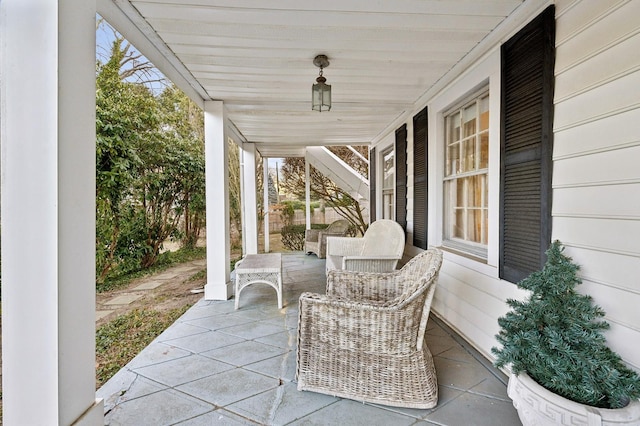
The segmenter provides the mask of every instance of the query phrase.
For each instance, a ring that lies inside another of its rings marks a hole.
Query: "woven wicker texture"
[[[303,293],[300,298],[297,370],[298,390],[308,390],[356,400],[395,406],[426,409],[437,405],[437,380],[432,357],[424,339],[429,312],[442,260],[442,252],[436,249],[430,249],[414,257],[401,270],[385,273],[370,273],[346,271],[330,271],[327,280],[327,294]]]
[[[315,253],[318,258],[322,259],[326,257],[326,242],[328,236],[343,237],[347,234],[349,227],[349,222],[346,220],[336,220],[330,224],[325,230],[309,229],[305,231],[305,247],[304,249],[305,253]]]
[[[362,238],[336,237],[327,238],[326,270],[343,270],[369,272],[383,272],[395,270],[398,261],[402,256],[405,244],[405,234],[401,226],[395,221],[383,219],[372,222]]]

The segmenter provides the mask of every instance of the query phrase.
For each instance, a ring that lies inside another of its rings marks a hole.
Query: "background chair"
[[[327,295],[304,293],[300,296],[297,363],[298,390],[313,391],[356,400],[395,406],[425,409],[437,405],[437,379],[432,357],[424,339],[431,304],[442,260],[442,251],[430,249],[413,258],[401,270],[388,273],[369,273],[345,271],[329,271],[327,283]]]
[[[305,245],[304,249],[305,253],[315,253],[318,258],[326,258],[326,242],[328,236],[334,236],[343,237],[347,235],[350,223],[346,220],[336,220],[330,224],[327,228],[322,230],[312,229],[307,229],[305,232]]]
[[[327,244],[326,270],[344,270],[370,272],[384,272],[394,270],[404,251],[405,241],[405,233],[401,226],[393,220],[382,219],[372,223],[362,238],[336,237],[328,237]]]

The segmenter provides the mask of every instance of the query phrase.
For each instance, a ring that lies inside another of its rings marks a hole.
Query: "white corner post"
[[[268,162],[268,158],[263,158],[263,189],[264,199],[263,203],[264,217],[263,223],[264,233],[264,252],[269,254],[270,250],[270,235],[269,222],[270,218],[269,211],[269,177]]]
[[[207,283],[205,287],[205,300],[228,300],[234,291],[230,278],[230,243],[228,171],[228,144],[225,135],[225,117],[223,101],[205,101],[204,106],[206,181],[206,233],[207,255]]]
[[[305,198],[306,204],[306,229],[311,229],[311,220],[310,197],[310,164],[306,155],[305,158],[305,194],[306,200]]]
[[[256,151],[255,144],[251,143],[245,143],[242,145],[243,173],[243,215],[244,233],[242,237],[244,241],[245,254],[258,254],[258,248],[257,210],[256,169]]]
[[[2,207],[2,294],[3,420],[5,425],[103,425],[103,403],[95,397],[95,25],[96,8],[93,0],[3,0],[0,4],[1,75]]]

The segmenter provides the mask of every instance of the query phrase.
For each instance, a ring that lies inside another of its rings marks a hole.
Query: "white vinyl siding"
[[[554,167],[553,238],[561,240],[567,247],[567,251],[581,267],[582,286],[580,290],[591,295],[606,312],[606,320],[612,325],[606,336],[609,344],[633,368],[640,369],[640,289],[640,135],[640,52],[640,2],[600,2],[564,0],[557,2],[556,77],[554,139]]]

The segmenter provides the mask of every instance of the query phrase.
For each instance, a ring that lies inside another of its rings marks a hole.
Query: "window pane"
[[[464,198],[465,190],[464,192],[465,180],[463,179],[458,179],[455,181],[456,187],[456,203],[454,207],[462,207],[465,205]]]
[[[389,152],[384,154],[383,175],[383,189],[393,189],[394,183],[394,165],[395,167],[394,151],[393,150]]]
[[[489,97],[486,93],[474,101],[450,113],[445,119],[445,173],[446,179],[444,183],[444,243],[475,255],[486,256],[486,248],[488,236],[488,179],[489,139]]]
[[[445,173],[447,176],[460,173],[460,154],[459,143],[454,144],[449,146],[447,150],[447,158],[446,169]]]
[[[463,110],[463,126],[464,130],[463,137],[468,137],[474,135],[476,132],[476,105],[475,103]]]
[[[450,144],[459,140],[460,140],[460,113],[455,113],[447,118],[448,124],[447,128],[448,132],[447,144]]]
[[[394,219],[394,196],[393,191],[383,191],[383,219]]]
[[[464,234],[464,209],[455,209],[455,221],[453,225],[453,237],[456,238],[464,239],[465,235]]]
[[[486,132],[479,135],[479,168],[484,169],[488,168],[488,155],[489,145],[488,136],[490,135]]]
[[[482,180],[479,176],[474,176],[466,179],[468,182],[467,189],[467,207],[482,207],[482,193],[484,189],[483,187]]]
[[[475,138],[471,138],[463,141],[463,149],[464,155],[462,168],[462,172],[467,172],[472,171],[476,169],[475,162]]]
[[[480,126],[479,131],[488,130],[489,126],[489,97],[485,95],[479,102],[479,116],[480,116],[479,120]]]

